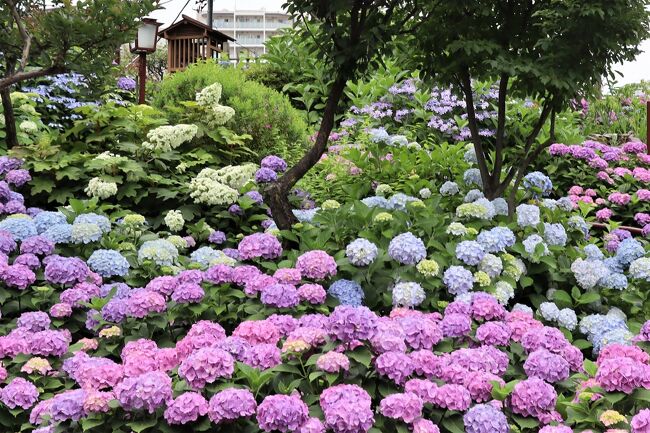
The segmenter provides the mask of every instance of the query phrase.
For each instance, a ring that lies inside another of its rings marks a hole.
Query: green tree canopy
[[[514,179],[516,188],[525,173],[526,168],[551,142],[552,138],[541,143],[535,142],[540,131],[549,120],[552,132],[555,112],[562,109],[570,99],[578,94],[588,94],[601,85],[602,76],[613,76],[615,64],[632,59],[640,52],[638,46],[649,34],[649,0],[456,0],[452,2],[431,1],[431,15],[412,31],[411,38],[410,63],[438,81],[457,86],[465,96],[469,126],[476,151],[486,196],[492,198],[502,195]],[[499,83],[498,113],[495,137],[489,138],[479,136],[474,109],[473,82],[491,80]],[[530,125],[524,137],[513,138],[506,130],[506,99],[508,95],[535,97],[542,102],[538,119]]]

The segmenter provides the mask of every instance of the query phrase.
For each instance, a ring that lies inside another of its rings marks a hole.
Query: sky
[[[642,44],[641,48],[644,52],[637,56],[636,60],[632,62],[627,62],[614,68],[623,74],[623,78],[617,78],[617,84],[624,84],[638,82],[643,79],[650,80],[650,39]],[[225,9],[231,10],[235,8],[245,10],[266,8],[266,10],[273,11],[280,10],[284,0],[214,0],[214,11]],[[163,26],[170,25],[175,18],[183,8],[188,1],[187,6],[182,13],[194,17],[196,13],[195,10],[195,0],[166,0],[162,0],[165,9],[157,11],[151,15],[165,24]]]

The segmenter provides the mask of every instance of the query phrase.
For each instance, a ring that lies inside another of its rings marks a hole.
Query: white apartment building
[[[263,10],[213,10],[213,28],[236,39],[236,42],[229,42],[227,51],[230,59],[235,60],[243,57],[254,58],[266,53],[264,43],[270,38],[276,35],[284,28],[292,26],[291,16],[281,11],[268,11]],[[206,23],[207,12],[203,11],[199,16],[199,20]]]

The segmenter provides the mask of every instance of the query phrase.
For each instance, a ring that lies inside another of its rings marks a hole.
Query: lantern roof
[[[158,34],[159,36],[166,39],[173,39],[174,37],[183,36],[201,35],[208,36],[217,40],[226,41],[235,41],[234,38],[213,28],[202,22],[186,15],[182,15],[182,20],[179,21],[162,30]]]

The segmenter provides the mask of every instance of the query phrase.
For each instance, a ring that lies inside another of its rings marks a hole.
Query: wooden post
[[[142,52],[139,55],[138,63],[139,65],[139,93],[138,104],[145,104],[146,75],[146,53]]]
[[[210,29],[214,28],[213,27],[213,0],[207,0],[208,5],[207,6],[207,24]]]

